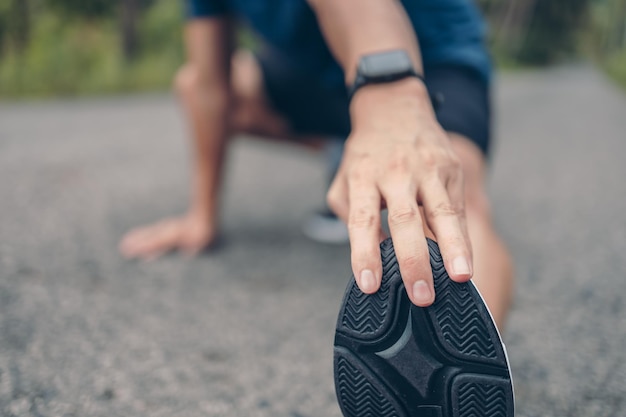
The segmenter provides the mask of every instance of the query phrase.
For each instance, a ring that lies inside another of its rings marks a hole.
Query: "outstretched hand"
[[[123,237],[119,245],[119,249],[123,257],[150,260],[155,259],[170,251],[178,250],[189,256],[196,255],[211,244],[215,238],[215,232],[211,224],[201,217],[190,214],[182,217],[166,219],[156,223],[131,230]]]
[[[453,152],[448,137],[436,120],[425,86],[417,79],[411,78],[388,84],[370,85],[356,93],[351,104],[352,133],[347,142],[341,166],[327,196],[329,207],[347,223],[350,235],[352,268],[359,288],[366,293],[375,293],[381,285],[382,269],[379,244],[383,235],[381,227],[381,209],[387,206],[389,227],[404,284],[411,301],[418,306],[427,306],[433,303],[435,294],[424,228],[429,228],[438,242],[446,269],[451,279],[461,283],[472,277],[472,253],[465,219],[463,175],[459,160]]]

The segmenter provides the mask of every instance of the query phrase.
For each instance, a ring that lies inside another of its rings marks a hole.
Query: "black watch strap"
[[[384,79],[375,81],[370,79],[368,79],[357,72],[357,74],[353,83],[348,89],[348,99],[350,103],[355,93],[362,87],[366,85],[373,84],[379,84],[397,81],[403,79],[410,77],[414,77],[420,79],[425,85],[425,80],[423,76],[412,69],[410,72],[403,73],[396,76],[392,76]]]

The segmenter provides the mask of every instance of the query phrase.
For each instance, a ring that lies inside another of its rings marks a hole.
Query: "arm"
[[[230,82],[230,67],[232,24],[227,17],[213,17],[192,20],[185,27],[184,39],[187,53],[187,62],[179,71],[175,80],[175,86],[190,127],[192,139],[192,197],[188,212],[182,216],[161,221],[155,224],[133,230],[124,237],[120,245],[121,253],[127,257],[148,259],[157,257],[163,253],[173,249],[179,249],[193,255],[211,244],[216,235],[217,204],[226,139],[229,134],[229,115],[231,99]]]
[[[188,57],[186,66],[179,75],[177,82],[177,88],[191,128],[193,156],[193,178],[192,199],[190,207],[190,215],[197,217],[208,223],[213,223],[217,216],[217,196],[219,189],[225,142],[229,133],[229,116],[231,96],[230,85],[230,59],[232,51],[231,26],[230,20],[226,18],[196,19],[187,24],[184,37]]]
[[[434,302],[434,289],[424,229],[430,229],[439,243],[446,268],[451,278],[457,281],[467,281],[472,275],[472,256],[464,215],[464,194],[461,167],[451,148],[448,137],[436,120],[425,85],[417,78],[408,78],[392,83],[368,85],[356,92],[350,106],[352,132],[347,142],[342,164],[328,194],[329,206],[348,223],[352,254],[352,268],[360,288],[368,294],[379,289],[382,273],[378,243],[382,234],[380,211],[383,205],[389,210],[389,225],[402,276],[410,298],[416,305],[427,306]],[[422,71],[421,59],[415,33],[400,2],[392,0],[310,0],[328,43],[346,73],[346,83],[352,84],[359,59],[363,54],[402,48],[409,53],[417,70]]]

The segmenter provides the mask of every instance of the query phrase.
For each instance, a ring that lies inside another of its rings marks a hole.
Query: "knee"
[[[231,80],[233,93],[236,100],[247,104],[252,103],[259,103],[263,101],[262,84],[262,73],[258,63],[250,51],[237,51],[233,56],[231,63]]]
[[[185,106],[200,109],[203,111],[222,112],[229,111],[232,104],[232,96],[227,85],[224,85],[223,81],[214,79],[207,77],[206,72],[194,64],[188,63],[179,69],[174,78],[173,85],[174,89]]]
[[[173,82],[173,86],[176,92],[183,95],[195,90],[198,86],[199,82],[199,75],[197,69],[193,65],[189,64],[185,64],[178,70],[174,78]]]
[[[255,133],[258,127],[264,123],[261,119],[265,113],[264,111],[266,103],[262,88],[262,78],[261,71],[255,59],[251,53],[247,51],[239,51],[234,54],[232,61],[231,83],[234,102],[233,111],[233,127],[235,131],[243,133]]]
[[[486,192],[483,187],[474,187],[470,186],[466,187],[465,198],[465,208],[467,217],[470,217],[475,219],[479,219],[490,223],[492,215],[491,205]]]
[[[472,218],[481,219],[489,221],[491,218],[491,205],[486,191],[485,182],[486,163],[483,155],[479,148],[470,140],[458,134],[451,134],[452,144],[455,153],[461,162],[465,186],[464,194],[465,198],[465,207],[467,216]]]

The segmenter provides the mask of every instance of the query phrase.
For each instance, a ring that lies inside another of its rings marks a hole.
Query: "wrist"
[[[408,77],[393,82],[367,85],[359,89],[354,95],[350,104],[350,112],[353,126],[367,125],[382,118],[396,121],[407,117],[414,121],[425,120],[434,120],[435,116],[428,91],[423,81],[416,77]]]
[[[430,98],[426,86],[422,80],[416,77],[407,77],[402,79],[390,82],[364,85],[354,95],[351,102],[351,107],[355,106],[359,107],[364,106],[375,106],[380,103],[380,98],[387,100],[394,98],[404,101],[410,100],[414,104],[428,106],[430,105]]]
[[[187,218],[196,224],[209,225],[213,224],[215,221],[215,212],[214,207],[208,207],[211,205],[204,204],[197,202],[194,202],[193,201],[186,214]]]

